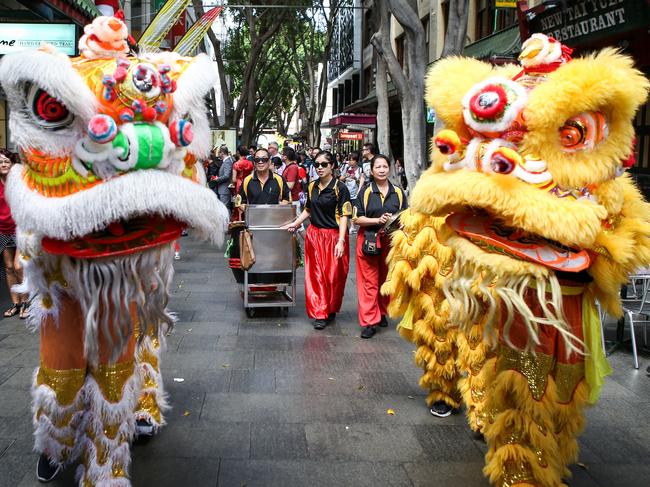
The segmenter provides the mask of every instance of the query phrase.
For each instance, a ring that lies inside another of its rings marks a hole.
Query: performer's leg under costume
[[[460,407],[461,396],[457,386],[460,375],[456,362],[458,349],[455,342],[457,331],[448,327],[447,320],[449,311],[442,292],[436,285],[436,276],[449,274],[453,262],[453,257],[450,251],[438,244],[435,232],[436,219],[415,213],[411,210],[402,214],[400,220],[404,228],[392,236],[392,248],[388,259],[390,266],[387,279],[382,288],[382,293],[392,297],[388,310],[393,317],[403,316],[398,328],[402,336],[416,345],[415,363],[424,370],[418,384],[429,392],[426,401],[429,406],[438,401],[443,401],[451,407],[456,408]]]
[[[135,356],[136,369],[140,377],[142,386],[140,396],[135,411],[136,420],[144,420],[153,427],[154,432],[165,424],[163,413],[169,409],[167,397],[163,387],[163,381],[160,368],[160,353],[164,346],[164,336],[161,329],[158,337],[151,328],[149,333],[138,343]]]
[[[341,258],[334,257],[334,249],[338,241],[339,235],[338,229],[322,229],[310,225],[305,236],[305,284],[306,306],[308,316],[313,319],[326,320],[330,314],[339,312],[342,304],[347,276],[349,268],[349,246],[346,239],[344,254]]]
[[[35,449],[47,456],[53,464],[65,464],[81,458],[78,474],[80,484],[86,486],[130,486],[127,474],[130,463],[130,444],[135,428],[134,412],[140,389],[140,378],[136,372],[134,360],[135,336],[129,340],[123,352],[114,363],[110,361],[112,346],[106,336],[99,334],[99,362],[95,365],[88,364],[84,358],[83,322],[80,307],[72,298],[63,297],[58,317],[46,317],[41,326],[41,367],[36,371],[33,392],[33,404],[36,442]]]
[[[526,342],[527,330],[517,315],[509,333],[510,341],[518,348],[512,348],[501,338],[495,366],[496,380],[488,398],[488,406],[492,417],[484,432],[489,446],[484,472],[497,486],[532,485],[542,487],[556,487],[562,484],[562,478],[570,475],[567,465],[577,460],[577,436],[584,426],[583,410],[588,396],[588,387],[585,381],[584,356],[567,352],[562,337],[554,328],[540,326],[539,335],[540,343],[533,352],[522,351]],[[563,306],[572,333],[582,341],[582,293],[575,295],[564,295]],[[537,311],[534,303],[529,302],[532,311]]]

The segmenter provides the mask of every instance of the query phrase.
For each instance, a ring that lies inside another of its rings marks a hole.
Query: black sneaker
[[[453,412],[453,408],[443,401],[435,401],[430,409],[430,413],[435,416],[442,418],[450,416]]]
[[[382,315],[381,318],[380,323],[379,321],[378,326],[382,327],[386,327],[388,326],[388,322],[387,319],[385,315]]]
[[[376,333],[376,327],[374,326],[365,326],[367,327],[363,327],[363,329],[360,334],[361,338],[368,339],[373,337]]]
[[[137,437],[142,437],[149,438],[154,436],[155,432],[155,428],[153,424],[149,421],[145,419],[141,418],[136,420],[136,426],[135,430]]]
[[[45,483],[49,482],[53,480],[57,477],[61,470],[61,465],[59,464],[53,466],[50,462],[49,458],[45,454],[41,454],[37,462],[37,478],[40,482]]]
[[[328,316],[326,321],[329,323],[330,322],[334,321],[336,318],[336,313],[330,313]]]
[[[320,330],[324,329],[327,325],[327,320],[317,319],[315,321],[314,319],[313,325],[314,329],[319,330]]]

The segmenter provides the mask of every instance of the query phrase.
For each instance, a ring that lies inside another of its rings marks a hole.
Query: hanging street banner
[[[75,56],[77,41],[75,24],[43,23],[0,23],[0,55],[18,52],[30,49],[35,49],[39,47],[44,43],[50,44],[62,52],[70,56]]]
[[[576,2],[567,3],[565,8],[557,7],[548,10],[538,15],[530,21],[530,29],[532,33],[544,33],[570,46],[587,41],[633,30],[647,26],[650,19],[649,9],[645,0],[585,0]]]

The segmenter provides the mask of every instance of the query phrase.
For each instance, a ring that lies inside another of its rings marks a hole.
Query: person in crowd
[[[370,338],[375,335],[377,326],[387,327],[387,312],[388,298],[380,295],[380,288],[386,278],[387,272],[386,260],[390,245],[390,237],[381,231],[381,227],[396,213],[407,208],[407,199],[402,189],[393,185],[388,179],[390,169],[388,157],[377,154],[370,162],[372,181],[363,187],[357,197],[354,210],[353,221],[360,226],[356,247],[356,265],[358,300],[358,319],[362,328],[361,338]]]
[[[348,189],[353,206],[354,204],[363,179],[363,174],[362,169],[359,165],[359,156],[358,152],[352,152],[349,156],[348,161],[341,169],[340,181],[344,183]],[[354,223],[350,227],[350,233],[356,233],[357,229]]]
[[[233,164],[233,168],[232,181],[235,185],[235,194],[239,194],[239,191],[244,178],[251,174],[254,168],[253,160],[253,156],[249,157],[244,153],[248,154],[248,150],[243,146],[239,147],[247,152],[240,150],[241,156],[239,160]]]
[[[364,143],[362,150],[362,166],[364,177],[361,183],[363,185],[368,182],[372,180],[371,169],[371,162],[375,155],[375,149],[374,144],[370,143]]]
[[[255,145],[251,145],[249,148],[249,153],[248,158],[252,163],[254,156],[254,155],[257,149],[257,146]]]
[[[274,141],[269,143],[268,147],[268,151],[271,162],[271,169],[277,171],[282,165],[282,159],[279,153],[279,146],[277,142]]]
[[[294,221],[282,228],[294,231],[309,217],[310,221],[305,238],[305,284],[306,308],[308,316],[314,320],[313,325],[315,329],[322,330],[334,319],[341,308],[349,266],[349,249],[347,229],[347,222],[352,213],[349,193],[346,186],[334,177],[335,159],[330,152],[321,152],[315,159],[315,166],[319,176],[318,180],[311,182],[308,187],[305,209]]]
[[[217,175],[212,174],[208,179],[208,185],[217,195],[220,201],[227,207],[229,212],[232,210],[231,194],[229,186],[232,178],[233,164],[233,158],[230,154],[227,146],[224,145],[219,148],[218,155],[222,162],[219,168]]]
[[[244,206],[247,204],[289,204],[290,200],[289,188],[284,179],[270,170],[271,162],[269,151],[267,149],[261,148],[255,152],[254,163],[254,172],[244,179],[238,194],[239,205]]]
[[[206,172],[206,179],[210,188],[216,193],[216,188],[214,185],[210,185],[210,181],[214,181],[214,178],[218,177],[219,172],[222,161],[217,155],[217,148],[213,147],[210,152],[207,159]]]
[[[290,190],[292,203],[296,202],[298,204],[302,187],[300,175],[300,169],[297,163],[297,156],[295,150],[289,147],[283,150],[283,156],[286,160],[284,169],[281,176],[285,179]]]
[[[405,170],[402,162],[402,158],[396,158],[395,161],[395,166],[394,164],[396,176],[402,188],[406,190],[408,185]]]
[[[0,251],[2,255],[4,266],[3,270],[12,301],[12,306],[4,312],[4,317],[11,317],[18,314],[21,319],[25,319],[27,316],[28,301],[26,296],[13,291],[13,286],[22,283],[22,268],[20,264],[19,254],[16,249],[16,238],[15,240],[16,226],[11,214],[10,209],[5,198],[5,183],[10,170],[14,163],[19,162],[17,154],[5,149],[0,149]]]
[[[314,181],[318,179],[318,174],[315,167],[312,164],[309,170],[309,182]],[[313,147],[311,150],[311,160],[314,161],[317,156],[321,151],[319,147]]]

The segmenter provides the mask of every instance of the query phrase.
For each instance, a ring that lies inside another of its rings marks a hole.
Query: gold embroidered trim
[[[58,404],[62,406],[69,406],[74,401],[83,385],[86,374],[86,369],[71,369],[63,370],[51,369],[41,364],[38,371],[36,381],[38,386],[44,385],[53,390],[56,395]]]
[[[121,401],[123,394],[123,388],[128,379],[134,374],[134,361],[119,363],[111,365],[99,365],[92,368],[92,374],[99,386],[105,399],[113,404]]]
[[[555,362],[554,357],[544,354],[538,352],[536,353],[514,350],[504,346],[500,346],[499,355],[497,362],[497,373],[508,370],[514,370],[520,373],[526,378],[530,390],[535,400],[540,400],[543,396],[546,390],[548,377],[552,370]]]
[[[555,379],[557,392],[558,402],[563,403],[569,403],[573,396],[574,392],[578,385],[585,377],[584,362],[580,362],[575,364],[569,364],[557,363],[555,367],[554,377]]]
[[[535,480],[532,474],[530,467],[527,462],[521,461],[514,461],[510,460],[505,462],[502,469],[502,473],[503,481],[501,485],[504,487],[510,487],[519,483],[527,483],[534,484]]]
[[[138,413],[145,412],[149,414],[157,423],[161,423],[161,413],[157,403],[153,394],[149,393],[145,393],[140,399],[136,410]]]

